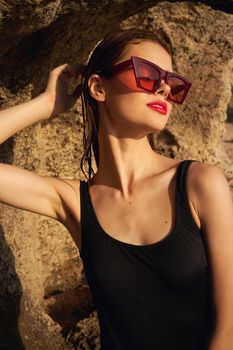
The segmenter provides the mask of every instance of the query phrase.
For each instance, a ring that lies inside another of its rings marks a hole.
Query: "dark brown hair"
[[[96,46],[91,55],[82,76],[82,83],[83,87],[81,96],[82,100],[83,130],[83,139],[84,153],[81,159],[81,169],[83,173],[89,181],[94,171],[92,167],[92,151],[94,152],[94,156],[97,168],[99,164],[98,129],[99,125],[99,115],[97,102],[90,96],[88,85],[88,79],[92,74],[107,70],[115,64],[124,50],[127,44],[134,42],[140,42],[144,40],[152,41],[158,43],[165,48],[172,58],[172,52],[170,39],[164,33],[159,31],[155,33],[144,29],[133,28],[125,30],[121,29],[113,33],[106,35],[102,41]],[[153,134],[147,135],[148,141],[154,151]],[[88,165],[88,178],[84,168],[86,162]]]

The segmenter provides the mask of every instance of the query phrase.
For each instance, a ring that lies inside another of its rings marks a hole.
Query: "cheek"
[[[135,76],[133,70],[128,70],[130,71],[125,71],[121,72],[118,74],[117,79],[119,83],[123,88],[123,85],[126,89],[136,91],[142,91],[142,89],[138,88],[136,84],[136,81]]]

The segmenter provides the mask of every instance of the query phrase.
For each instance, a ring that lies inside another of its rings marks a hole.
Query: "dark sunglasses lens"
[[[173,76],[168,78],[168,84],[171,88],[169,95],[169,97],[172,101],[177,102],[181,102],[183,98],[186,93],[187,89],[187,84],[182,80],[178,77]]]
[[[140,87],[149,91],[153,91],[154,87],[157,87],[160,77],[159,71],[155,68],[145,63],[141,62],[140,63],[137,68],[137,76]]]

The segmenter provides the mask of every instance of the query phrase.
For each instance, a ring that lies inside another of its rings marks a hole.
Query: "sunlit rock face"
[[[108,32],[120,27],[124,28],[137,27],[163,30],[170,39],[174,54],[174,70],[188,77],[193,83],[185,104],[179,107],[175,106],[166,128],[154,137],[156,151],[171,157],[182,159],[190,158],[217,165],[223,170],[233,187],[232,148],[232,119],[226,115],[231,109],[233,50],[233,16],[228,9],[220,5],[209,7],[213,0],[203,4],[191,2],[141,1],[109,1],[98,2],[88,1],[77,2],[56,0],[52,1],[0,1],[0,97],[1,109],[29,100],[44,91],[50,70],[60,64],[67,62],[85,62],[96,43]],[[99,349],[99,331],[94,304],[87,284],[78,250],[64,227],[54,220],[1,204],[0,209],[0,273],[1,277],[0,290],[0,348],[6,350],[19,349],[36,350]],[[42,175],[60,176],[66,178],[84,178],[79,166],[83,150],[82,141],[82,120],[79,103],[69,112],[31,126],[17,133],[0,147],[0,161],[18,166]]]

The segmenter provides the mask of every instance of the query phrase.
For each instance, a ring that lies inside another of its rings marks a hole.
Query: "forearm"
[[[0,144],[2,143],[17,132],[29,126],[42,120],[45,120],[52,116],[53,108],[53,102],[48,94],[42,93],[42,94],[34,98],[29,101],[23,103],[0,111]]]

